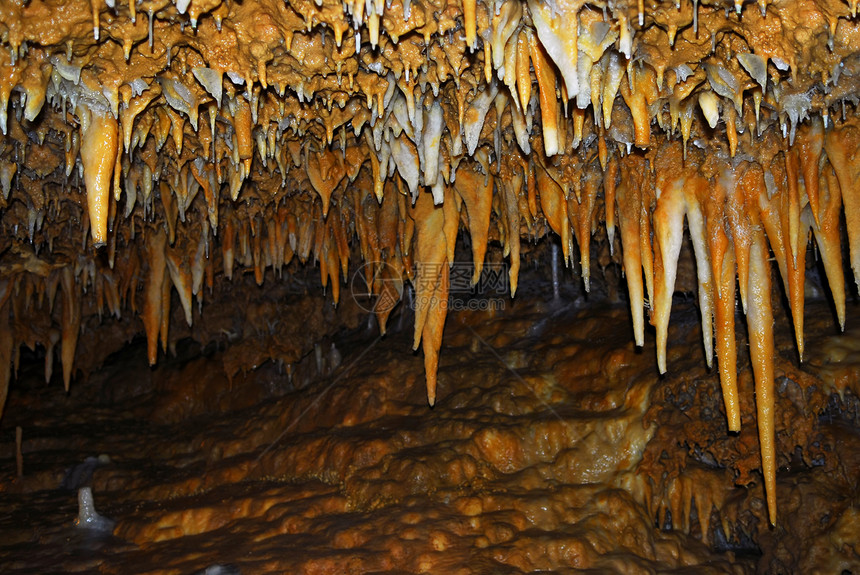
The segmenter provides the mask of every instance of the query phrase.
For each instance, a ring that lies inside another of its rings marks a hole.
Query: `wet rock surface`
[[[311,354],[294,369],[309,374],[298,390],[284,389],[285,375],[271,361],[229,383],[221,360],[235,350],[229,342],[215,349],[181,340],[174,357],[147,368],[145,341],[132,342],[67,396],[41,384],[36,366],[23,362],[2,426],[0,504],[10,512],[0,523],[4,572],[196,573],[219,566],[243,573],[290,572],[317,573],[524,573],[539,570],[558,572],[788,572],[857,570],[858,422],[856,332],[835,338],[827,301],[810,302],[809,357],[798,369],[789,324],[775,326],[780,391],[777,407],[779,525],[768,527],[753,408],[744,408],[741,434],[728,434],[718,375],[703,369],[697,311],[691,300],[676,299],[667,376],[654,374],[652,348],[637,351],[623,325],[628,309],[624,302],[611,302],[602,288],[586,298],[567,282],[556,301],[546,280],[524,283],[521,294],[498,311],[458,311],[449,316],[435,408],[427,407],[408,327],[397,330],[397,309],[387,336],[380,338],[363,323],[326,336],[343,357],[330,371]],[[66,469],[103,452],[111,461],[94,469],[90,483],[99,512],[118,521],[112,535],[76,532],[77,494],[60,488]],[[14,425],[23,425],[24,477],[13,477]],[[740,388],[753,385],[749,369],[741,368]],[[750,361],[741,351],[739,366]]]

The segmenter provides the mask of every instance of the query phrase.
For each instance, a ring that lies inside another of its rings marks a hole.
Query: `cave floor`
[[[779,526],[766,526],[756,440],[751,377],[741,377],[745,430],[737,437],[726,433],[717,373],[706,369],[694,299],[677,297],[673,310],[668,375],[657,376],[652,333],[641,351],[633,347],[626,304],[568,294],[557,302],[526,288],[499,311],[456,311],[449,316],[441,355],[437,406],[425,403],[422,355],[411,352],[411,320],[392,316],[385,338],[364,326],[338,333],[294,369],[272,362],[228,380],[220,370],[231,344],[203,347],[184,340],[155,369],[147,367],[145,342],[134,341],[68,394],[42,383],[37,358],[24,355],[0,429],[0,573],[197,573],[217,564],[227,566],[221,573],[460,573],[593,572],[644,573],[801,572],[812,564],[831,574],[858,569],[860,435],[855,388],[860,367],[860,332],[855,328],[839,340],[826,301],[810,302],[807,311],[807,363],[799,369],[788,324],[777,326],[782,417],[777,418],[781,450],[796,442],[800,453],[784,453],[778,478]],[[75,528],[77,486],[91,485],[97,511],[118,522],[112,536]],[[23,478],[15,478],[15,426],[23,427]],[[842,381],[842,400],[811,379]],[[806,423],[780,428],[798,410],[806,410]],[[109,455],[109,463],[77,468],[87,457]],[[855,303],[847,317],[860,317]]]

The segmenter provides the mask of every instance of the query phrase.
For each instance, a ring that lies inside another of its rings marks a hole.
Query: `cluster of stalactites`
[[[204,195],[192,194],[181,222],[173,183],[159,183],[155,224],[132,218],[131,235],[109,234],[106,263],[84,255],[70,260],[65,252],[40,256],[21,239],[4,258],[0,321],[15,322],[14,329],[4,329],[0,353],[7,366],[19,345],[41,343],[46,347],[46,378],[50,379],[55,344],[60,343],[64,380],[68,387],[86,292],[91,288],[97,309],[118,315],[126,308],[138,311],[135,292],[143,286],[141,313],[148,340],[150,362],[156,362],[159,342],[167,347],[171,293],[175,288],[189,326],[192,322],[194,297],[202,305],[204,284],[212,285],[217,255],[225,278],[232,278],[235,262],[252,269],[260,285],[269,266],[277,273],[293,260],[318,262],[323,286],[330,284],[335,302],[348,275],[350,243],[356,243],[364,261],[369,262],[370,292],[389,301],[400,299],[405,278],[416,285],[415,347],[423,343],[429,400],[435,401],[435,376],[447,308],[434,302],[447,301],[450,268],[459,227],[465,224],[471,237],[476,282],[480,274],[489,240],[498,238],[510,260],[510,286],[516,291],[521,234],[540,235],[544,222],[560,237],[566,264],[577,251],[586,288],[590,277],[590,242],[602,219],[610,245],[619,251],[627,279],[635,343],[643,346],[645,311],[656,328],[659,370],[665,372],[669,315],[685,228],[695,253],[705,359],[710,366],[715,352],[731,431],[740,429],[740,413],[736,377],[735,318],[736,286],[748,323],[764,469],[771,514],[775,513],[774,397],[770,256],[774,256],[790,305],[800,357],[803,353],[804,284],[808,243],[814,241],[827,275],[840,326],[846,321],[840,219],[846,218],[850,266],[860,281],[860,196],[850,183],[860,175],[860,124],[850,119],[826,130],[819,121],[801,125],[794,145],[787,146],[773,129],[752,144],[742,142],[733,160],[719,145],[707,154],[695,147],[684,156],[682,141],[665,140],[647,153],[622,153],[624,148],[608,151],[604,167],[597,155],[573,157],[558,165],[508,147],[498,163],[463,162],[450,186],[442,180],[440,202],[429,189],[410,197],[407,182],[396,171],[387,179],[379,202],[372,168],[359,169],[351,184],[338,188],[329,205],[309,194],[286,195],[273,210],[256,211],[224,199],[217,225],[209,222],[210,204]],[[32,308],[50,316],[59,285],[64,298],[56,326],[34,331],[23,324]],[[390,305],[377,309],[383,330]],[[23,212],[14,202],[4,218]],[[342,155],[334,154],[333,164],[343,165]],[[193,165],[192,178],[201,179]]]
[[[790,307],[799,357],[804,358],[803,325],[806,258],[810,238],[814,238],[828,281],[841,328],[845,321],[845,285],[840,224],[843,212],[847,226],[851,267],[860,286],[860,196],[851,184],[860,166],[852,157],[860,144],[860,132],[855,121],[825,131],[821,123],[811,122],[800,127],[795,146],[782,146],[775,134],[766,135],[756,146],[743,146],[733,160],[724,154],[689,154],[683,163],[681,143],[668,143],[645,157],[632,155],[610,163],[605,181],[607,217],[612,213],[611,201],[615,200],[636,341],[643,342],[643,274],[651,307],[650,318],[656,329],[658,365],[661,372],[667,370],[666,351],[670,308],[686,223],[695,256],[705,356],[709,367],[715,350],[730,431],[740,431],[740,417],[736,375],[735,317],[736,287],[746,317],[750,343],[750,356],[756,387],[757,418],[770,520],[776,517],[775,472],[773,309],[771,299],[771,253],[776,263]],[[607,218],[609,236],[615,223]]]
[[[855,51],[860,42],[852,6],[831,0],[804,3],[760,1],[758,11],[730,2],[487,2],[352,2],[259,0],[233,4],[192,0],[131,3],[70,2],[62,17],[44,18],[44,2],[0,5],[0,184],[3,228],[8,237],[35,244],[4,267],[3,322],[20,318],[29,305],[13,304],[34,285],[63,285],[64,301],[60,329],[35,338],[52,351],[60,332],[64,375],[68,386],[85,287],[92,285],[115,314],[142,283],[150,362],[156,360],[158,339],[166,346],[170,295],[175,287],[189,325],[205,278],[212,284],[214,244],[228,279],[238,258],[262,283],[266,269],[313,258],[336,299],[356,239],[364,261],[372,262],[371,289],[379,296],[400,298],[404,279],[419,280],[414,344],[424,348],[428,398],[433,404],[445,309],[429,302],[446,300],[457,232],[462,223],[470,232],[477,281],[489,240],[499,240],[509,258],[512,293],[516,290],[521,235],[540,236],[544,221],[560,237],[566,263],[572,261],[576,241],[586,290],[590,279],[590,241],[602,218],[611,246],[619,248],[628,281],[635,342],[644,344],[645,293],[657,333],[658,367],[665,372],[668,318],[685,220],[694,244],[706,361],[716,353],[731,430],[740,425],[735,377],[734,308],[736,284],[750,327],[764,468],[771,518],[775,517],[772,344],[768,254],[773,253],[789,297],[800,357],[803,353],[803,277],[810,231],[825,265],[841,325],[845,320],[839,221],[843,205],[855,280],[860,272],[860,199],[852,188],[860,132],[844,106],[860,93]],[[108,253],[106,267],[73,253],[87,238]],[[0,340],[0,360],[14,356],[15,342],[31,342],[15,328]],[[139,263],[115,270],[116,253],[125,249]],[[57,245],[63,256],[39,257],[40,245]],[[841,112],[842,123],[834,128],[831,111]],[[83,230],[72,245],[68,229]],[[64,211],[74,216],[53,227]]]
[[[60,131],[65,177],[77,169],[87,191],[88,221],[95,246],[107,242],[111,194],[117,202],[125,194],[126,219],[140,200],[149,212],[152,191],[164,177],[171,178],[180,219],[201,188],[207,201],[209,224],[217,231],[221,187],[228,181],[231,200],[239,198],[257,155],[257,171],[280,174],[280,184],[318,192],[325,217],[333,192],[356,178],[363,161],[372,166],[375,195],[381,202],[384,182],[397,172],[415,203],[419,191],[429,186],[437,204],[443,201],[443,186],[453,184],[463,157],[485,165],[501,161],[510,142],[548,162],[558,155],[588,150],[595,141],[603,167],[611,146],[649,148],[654,127],[698,144],[720,123],[733,158],[743,134],[759,136],[772,124],[793,144],[799,123],[811,115],[828,126],[831,110],[855,95],[853,60],[856,33],[850,9],[824,1],[807,5],[801,15],[789,2],[760,2],[761,13],[727,3],[671,4],[559,2],[473,1],[452,6],[423,2],[269,3],[264,0],[237,5],[181,1],[176,4],[73,3],[56,31],[35,22],[44,4],[8,4],[0,36],[9,49],[0,52],[0,129],[7,134],[10,107],[22,126],[15,139],[44,140]],[[0,184],[7,199],[18,159],[0,169]],[[775,29],[788,30],[803,16],[806,34],[771,34]],[[268,189],[255,198],[268,205],[286,192]],[[46,103],[57,112],[58,122],[39,121]],[[76,27],[92,23],[92,40],[75,36]],[[42,221],[40,205],[32,205],[31,221]]]
[[[6,5],[0,37],[7,50],[0,50],[0,130],[7,134],[9,108],[29,122],[36,122],[46,102],[79,128],[65,142],[67,173],[79,152],[87,190],[94,243],[105,242],[105,201],[110,192],[120,196],[122,155],[134,163],[134,150],[154,134],[158,153],[170,135],[175,148],[170,169],[179,172],[189,163],[213,163],[219,184],[228,179],[234,201],[251,169],[251,157],[276,160],[286,185],[285,156],[324,154],[333,147],[373,143],[377,197],[387,176],[397,169],[414,197],[421,185],[433,188],[436,201],[441,201],[440,176],[450,184],[462,156],[473,157],[486,145],[499,160],[503,125],[513,128],[503,135],[529,154],[534,144],[548,158],[595,141],[648,148],[654,127],[687,141],[697,136],[694,119],[711,128],[723,125],[733,156],[740,136],[776,125],[792,143],[799,123],[811,115],[829,124],[830,113],[856,94],[853,52],[860,39],[849,6],[829,0],[810,3],[800,12],[791,2],[760,2],[761,12],[727,2],[655,3],[565,1],[537,2],[467,0],[458,6],[428,2],[247,2],[240,5],[182,0],[176,3],[73,2],[55,30],[33,21],[47,8],[41,3]],[[327,206],[331,183],[324,173],[310,181]],[[494,109],[495,130],[484,129],[490,108]],[[74,34],[92,24],[93,38]],[[183,152],[186,135],[194,140],[193,150]],[[802,17],[804,34],[794,32]],[[154,165],[149,179],[160,177]]]

